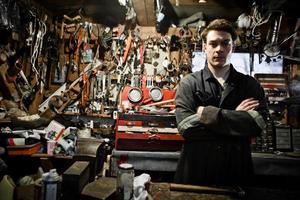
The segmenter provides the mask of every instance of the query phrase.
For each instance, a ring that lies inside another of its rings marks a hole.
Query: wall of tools
[[[95,116],[111,116],[114,110],[129,112],[143,110],[151,111],[162,109],[167,112],[173,110],[172,101],[174,97],[174,89],[179,80],[186,74],[191,72],[192,51],[201,48],[201,43],[198,30],[191,30],[187,28],[170,28],[168,35],[161,35],[157,33],[154,27],[136,27],[132,29],[125,26],[108,27],[90,22],[78,14],[73,17],[64,15],[59,19],[54,19],[40,9],[28,9],[25,14],[27,18],[20,31],[12,31],[18,38],[9,38],[1,47],[3,57],[1,69],[2,73],[1,84],[5,87],[1,87],[3,99],[12,100],[22,106],[22,110],[31,114],[37,114],[47,117],[51,117],[58,113],[73,114],[85,114]]]
[[[200,33],[206,23],[201,17],[197,27],[169,28],[166,34],[158,33],[156,27],[150,27],[132,26],[132,24],[110,27],[96,23],[92,20],[84,17],[80,12],[58,16],[53,16],[40,6],[26,1],[0,1],[0,90],[0,104],[1,118],[5,117],[9,118],[36,119],[40,117],[51,119],[58,115],[83,116],[117,118],[116,113],[153,114],[161,115],[174,112],[174,100],[176,87],[182,77],[192,72],[192,55],[194,51],[201,51],[201,42]],[[263,46],[262,36],[257,23],[253,28],[242,25],[240,20],[238,20],[239,33],[238,50],[256,52]],[[274,142],[270,142],[270,150],[273,151]],[[171,128],[176,128],[172,123]],[[284,97],[288,97],[287,93]]]

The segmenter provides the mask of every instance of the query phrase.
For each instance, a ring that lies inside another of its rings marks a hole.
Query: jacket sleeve
[[[209,129],[214,132],[225,135],[246,136],[255,136],[260,135],[265,128],[267,119],[269,115],[269,113],[264,91],[258,82],[251,79],[245,89],[248,91],[248,97],[253,97],[259,101],[259,106],[255,110],[245,111],[240,111],[224,109],[219,108],[211,106],[205,107],[199,121]]]
[[[190,134],[194,134],[189,130],[197,128],[198,129],[205,130],[204,124],[200,122],[198,115],[196,113],[196,109],[198,105],[199,107],[199,102],[196,102],[194,95],[195,95],[195,89],[193,88],[193,84],[194,82],[190,79],[192,78],[188,76],[189,78],[185,77],[185,78],[181,80],[177,88],[176,93],[175,103],[176,107],[175,113],[176,115],[177,127],[180,133],[185,137],[190,137]]]
[[[176,94],[176,116],[178,128],[179,132],[185,137],[190,137],[190,134],[196,134],[195,131],[190,131],[197,128],[197,134],[206,134],[208,129],[211,134],[233,135],[238,136],[250,136],[259,135],[265,127],[267,117],[268,113],[267,105],[263,90],[260,85],[256,83],[249,88],[254,97],[259,100],[260,104],[259,108],[257,110],[249,111],[238,111],[219,108],[212,106],[206,106],[203,111],[201,118],[200,119],[196,113],[197,107],[200,105],[195,102],[194,94],[195,92],[189,81],[183,79],[178,88]]]
[[[265,121],[261,114],[257,111],[253,110],[254,111],[240,111],[230,110],[218,108],[212,106],[208,106],[204,108],[203,113],[199,121],[208,129],[216,133],[224,135],[241,136],[255,136],[261,134],[266,125]]]

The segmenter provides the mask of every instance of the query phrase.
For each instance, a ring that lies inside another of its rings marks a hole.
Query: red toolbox
[[[155,151],[179,151],[181,148],[183,140],[182,136],[178,132],[176,125],[175,115],[170,113],[166,114],[141,114],[119,113],[116,125],[116,141],[115,148],[118,150],[132,150]]]

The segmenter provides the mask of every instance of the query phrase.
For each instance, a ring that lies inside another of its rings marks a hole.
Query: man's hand
[[[254,100],[254,98],[250,98],[243,100],[237,107],[235,110],[238,111],[246,111],[253,110],[259,105],[259,101],[258,100]]]

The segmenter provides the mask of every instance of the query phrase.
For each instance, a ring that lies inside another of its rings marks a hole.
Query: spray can
[[[42,194],[43,200],[59,200],[60,198],[61,181],[61,177],[58,174],[56,170],[57,169],[52,169],[48,172],[43,174],[42,177]]]

